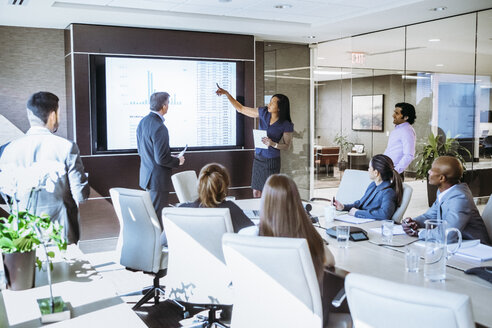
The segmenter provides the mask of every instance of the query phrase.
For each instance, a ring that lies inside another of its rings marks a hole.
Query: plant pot
[[[5,268],[5,272],[8,283],[8,288],[12,290],[21,290],[28,289],[34,287],[35,269],[35,265],[36,253],[33,249],[33,251],[25,253],[7,253],[3,254],[3,259]]]
[[[343,170],[347,169],[348,163],[347,161],[339,161],[338,164],[339,171],[345,171]]]

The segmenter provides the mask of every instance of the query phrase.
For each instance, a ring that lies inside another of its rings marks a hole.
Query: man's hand
[[[336,209],[340,211],[343,210],[344,206],[344,204],[343,204],[337,200],[333,198],[333,202],[332,203],[336,208]]]
[[[184,156],[180,156],[182,157],[179,157],[179,164],[180,166],[184,164],[185,160]]]
[[[358,209],[354,207],[352,208],[351,208],[348,214],[352,216],[355,216],[355,212],[356,213]]]
[[[405,233],[410,236],[418,237],[418,227],[419,229],[417,222],[412,219],[413,218],[408,217],[407,218],[401,221],[402,227]]]

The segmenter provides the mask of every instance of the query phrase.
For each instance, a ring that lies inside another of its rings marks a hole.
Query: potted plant
[[[342,133],[337,133],[336,137],[334,138],[334,142],[339,148],[339,155],[338,166],[340,171],[344,171],[347,167],[347,155],[348,151],[352,148],[353,144],[353,143],[348,141],[348,137],[343,135]]]
[[[427,179],[427,185],[428,203],[431,207],[436,198],[437,187],[433,186],[428,183],[428,172],[431,168],[433,161],[440,156],[452,156],[457,158],[461,162],[465,171],[465,160],[459,151],[464,152],[471,158],[471,153],[456,140],[457,136],[452,139],[449,135],[445,136],[441,135],[435,135],[432,133],[428,136],[428,140],[416,154],[417,161],[416,164],[416,178]]]
[[[62,226],[57,222],[52,222],[47,214],[38,215],[36,212],[38,192],[44,189],[48,192],[53,192],[54,184],[63,171],[62,163],[36,163],[32,166],[26,168],[9,165],[0,167],[0,193],[9,207],[9,217],[0,218],[0,248],[2,255],[8,283],[11,289],[19,290],[33,287],[35,263],[40,269],[42,263],[36,256],[36,250],[39,245],[53,241],[61,251],[67,248],[67,244],[62,235]],[[54,252],[47,252],[47,258],[54,257]]]

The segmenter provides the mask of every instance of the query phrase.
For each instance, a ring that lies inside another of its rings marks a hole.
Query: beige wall
[[[66,137],[67,131],[65,85],[64,42],[63,30],[0,26],[0,113],[25,133],[29,128],[26,111],[26,103],[30,95],[38,91],[49,91],[55,94],[60,98],[61,122],[57,135]]]

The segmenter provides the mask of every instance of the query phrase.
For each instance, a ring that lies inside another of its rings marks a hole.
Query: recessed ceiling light
[[[314,39],[317,37],[313,35],[309,35],[304,37],[306,37],[306,38],[310,39]]]
[[[220,2],[225,3],[230,2],[233,0],[217,0]]]
[[[443,64],[436,64],[437,67],[442,67],[445,65]]]
[[[327,59],[324,57],[319,57],[316,59],[321,60]]]
[[[274,8],[279,9],[287,9],[292,8],[292,5],[288,4],[277,4],[279,5],[275,5]]]
[[[438,42],[441,40],[437,38],[433,38],[435,39],[430,39],[427,41],[432,42]]]
[[[446,7],[442,6],[444,7],[439,7],[431,8],[430,11],[443,11],[447,9],[447,7]]]

